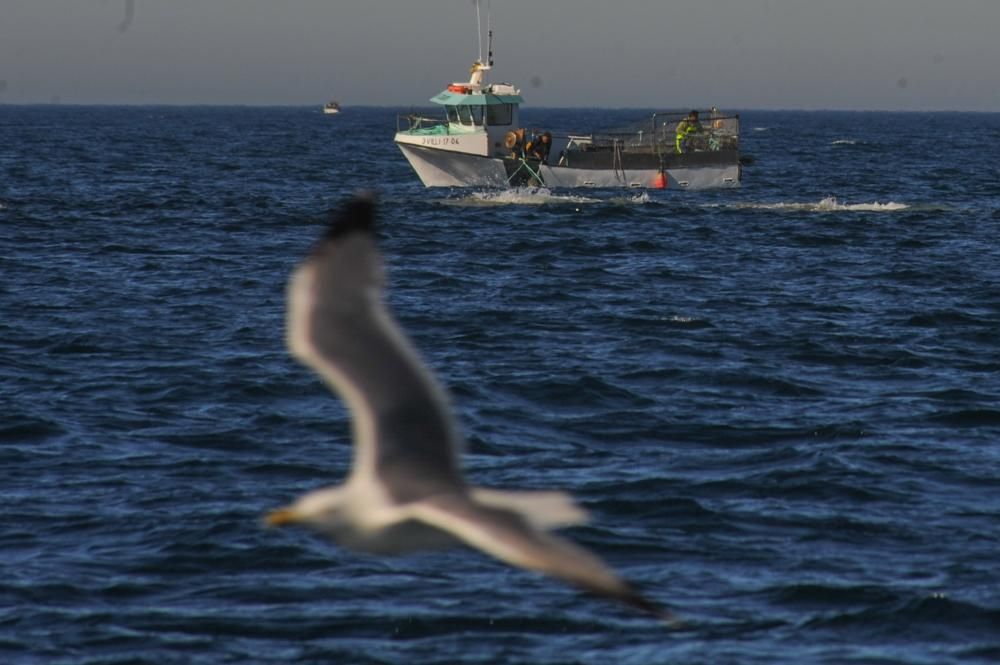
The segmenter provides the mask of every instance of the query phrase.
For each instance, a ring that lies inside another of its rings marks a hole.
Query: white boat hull
[[[397,142],[397,144],[424,185],[428,187],[462,187],[471,186],[506,187],[508,178],[503,160],[465,153]]]
[[[551,187],[603,187],[655,188],[659,169],[617,170],[586,169],[541,165],[538,170],[545,184]],[[740,168],[738,164],[731,165],[703,166],[695,168],[665,169],[666,181],[664,186],[668,189],[689,189],[694,190],[733,187],[738,187],[740,182]]]
[[[659,169],[620,170],[579,168],[526,163],[518,178],[511,178],[510,166],[502,159],[413,144],[396,140],[397,144],[424,185],[428,187],[507,187],[513,182],[524,182],[526,175],[529,182],[550,187],[578,188],[583,187],[608,188],[655,188]],[[740,167],[738,163],[699,166],[695,168],[672,168],[665,171],[667,189],[689,189],[734,188],[740,185]],[[526,169],[530,168],[540,176],[540,182]]]

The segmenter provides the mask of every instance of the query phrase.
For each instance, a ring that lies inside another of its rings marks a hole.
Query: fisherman
[[[698,119],[699,113],[695,110],[691,110],[685,119],[681,120],[678,124],[676,130],[676,152],[679,154],[691,151],[690,140],[693,134],[699,134],[703,132],[703,128]]]
[[[536,135],[525,145],[525,157],[533,159],[537,159],[543,164],[547,164],[548,157],[551,147],[551,133],[546,131],[540,135]]]

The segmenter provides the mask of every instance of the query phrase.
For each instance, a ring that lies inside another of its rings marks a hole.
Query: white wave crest
[[[813,204],[818,211],[860,211],[883,212],[891,212],[910,208],[907,204],[890,201],[885,203],[875,202],[869,203],[847,204],[838,202],[837,197],[829,197],[822,199],[818,204]]]
[[[766,203],[744,203],[734,204],[735,208],[749,209],[795,211],[818,212],[842,211],[855,212],[892,212],[909,209],[909,205],[902,203],[891,201],[884,203],[878,202],[850,204],[839,202],[836,197],[828,197],[816,202],[788,202]]]
[[[631,204],[635,204],[639,205],[649,203],[651,200],[649,193],[645,191],[640,191],[640,192],[611,199],[610,200],[611,202],[623,204],[627,205]]]

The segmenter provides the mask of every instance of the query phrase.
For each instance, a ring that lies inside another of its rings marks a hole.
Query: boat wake
[[[629,193],[622,195],[617,195],[601,201],[605,203],[610,203],[618,205],[641,205],[653,202],[653,199],[647,191],[638,191],[640,192]]]
[[[909,209],[909,205],[902,203],[891,201],[884,203],[878,202],[850,204],[839,202],[836,197],[828,197],[816,202],[788,202],[766,203],[736,203],[726,207],[745,209],[817,212],[837,212],[841,211],[854,212],[894,212]],[[712,204],[712,205],[722,207],[718,204]]]
[[[557,194],[545,187],[521,187],[501,190],[484,190],[472,191],[461,198],[444,200],[446,204],[462,206],[488,206],[521,205],[572,204],[599,203],[601,199],[576,195]]]
[[[526,205],[593,204],[640,205],[648,203],[652,200],[648,192],[642,191],[621,195],[617,193],[610,198],[555,193],[551,189],[543,187],[520,187],[503,190],[485,190],[472,192],[468,196],[453,202],[462,205]]]

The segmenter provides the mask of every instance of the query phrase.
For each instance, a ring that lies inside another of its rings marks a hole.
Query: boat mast
[[[486,64],[491,69],[493,65],[493,51],[492,46],[493,36],[490,6],[490,0],[487,0],[487,16],[488,38],[488,59]]]
[[[492,27],[490,5],[490,0],[487,0],[488,53],[486,63],[483,59],[482,40],[481,0],[475,0],[477,16],[477,35],[479,47],[479,56],[473,65],[470,71],[470,75],[469,86],[477,90],[481,87],[484,73],[492,68],[493,61],[492,52]]]
[[[482,26],[480,10],[480,0],[476,0],[477,26],[477,36],[479,45],[477,62],[482,63],[482,57],[483,53],[482,46]]]

